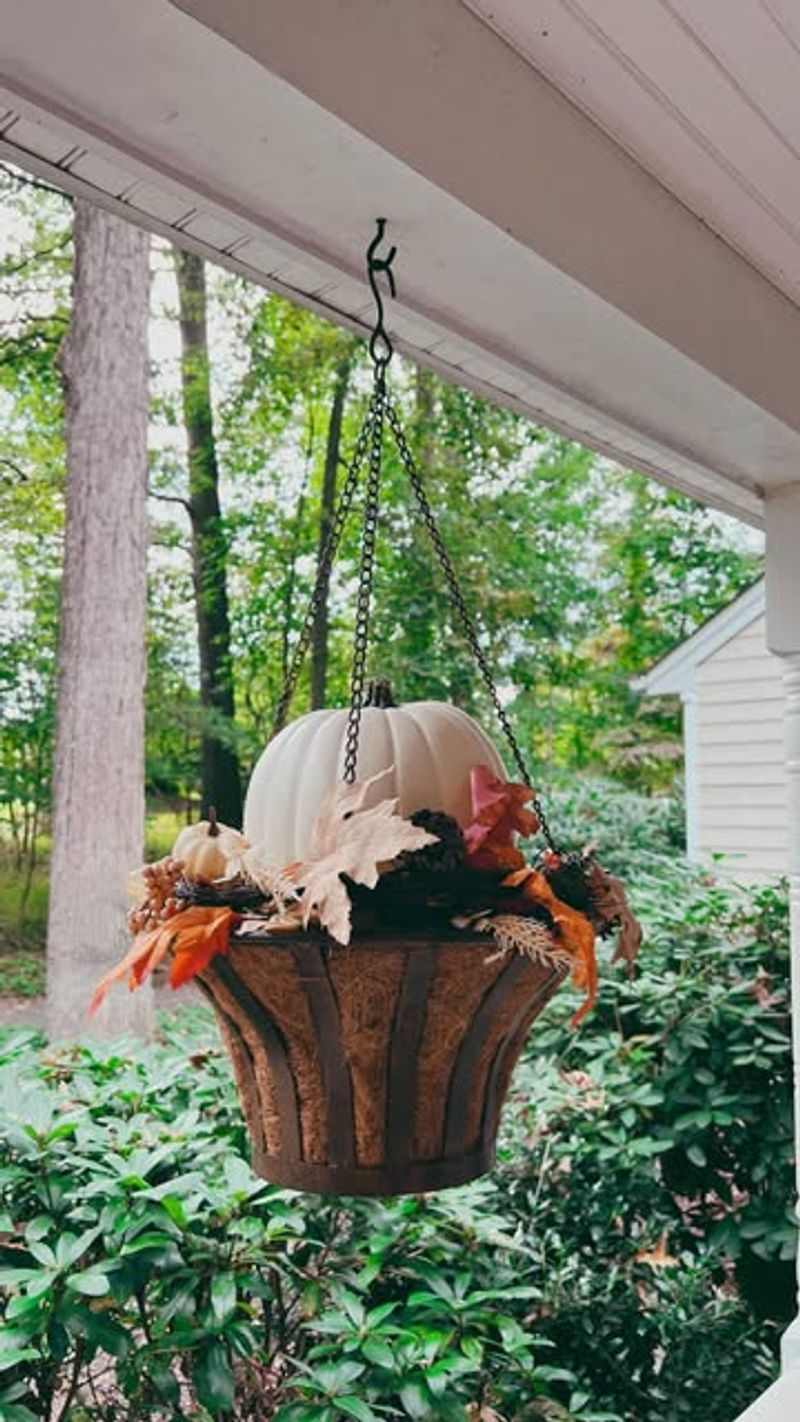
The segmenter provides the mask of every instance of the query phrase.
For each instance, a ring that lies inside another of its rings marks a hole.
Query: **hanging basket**
[[[372,394],[318,564],[316,583],[286,675],[272,739],[252,778],[245,813],[246,837],[210,818],[181,834],[171,855],[133,875],[132,949],[95,990],[96,1006],[112,981],[127,974],[134,987],[169,953],[174,987],[196,976],[213,1003],[235,1071],[257,1171],[277,1185],[319,1193],[373,1195],[413,1193],[462,1184],[492,1168],[500,1112],[514,1066],[531,1025],[570,971],[587,996],[574,1021],[587,1012],[596,990],[595,934],[621,927],[619,954],[632,959],[641,936],[619,885],[587,853],[564,855],[554,839],[409,448],[385,375],[392,354],[375,274],[391,275],[394,249],[379,259],[383,220],[368,251],[368,274],[379,314],[370,345],[375,370]],[[520,779],[508,782],[494,747],[464,712],[432,702],[397,708],[385,682],[367,683],[367,661],[384,432],[389,431],[456,613]],[[288,713],[365,463],[361,545],[349,706],[343,713],[316,711],[287,727]],[[547,846],[534,865],[528,865],[515,840],[539,833]]]
[[[217,956],[200,978],[213,1003],[232,1062],[250,1136],[254,1170],[276,1185],[325,1194],[389,1195],[421,1192],[464,1183],[492,1169],[500,1113],[514,1066],[531,1025],[562,982],[568,969],[555,950],[553,963],[500,953],[483,937],[453,933],[449,936],[361,937],[346,948],[331,945],[320,935],[231,943],[230,957]]]

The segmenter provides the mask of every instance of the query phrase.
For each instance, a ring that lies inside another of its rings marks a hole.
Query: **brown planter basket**
[[[554,962],[536,962],[517,954],[501,955],[485,936],[450,934],[446,936],[362,936],[346,948],[330,945],[324,937],[308,935],[231,942],[230,956],[217,956],[199,977],[214,1006],[232,1062],[250,1136],[254,1170],[278,1186],[326,1194],[387,1195],[422,1192],[461,1184],[492,1169],[500,1112],[514,1066],[531,1025],[568,972],[554,945]]]

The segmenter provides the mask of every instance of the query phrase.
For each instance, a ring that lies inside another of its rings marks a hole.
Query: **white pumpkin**
[[[392,781],[375,791],[375,799],[396,795],[400,813],[406,817],[423,808],[446,812],[465,827],[470,821],[470,772],[475,765],[484,764],[503,780],[506,773],[497,751],[480,727],[462,710],[442,702],[415,702],[392,707],[365,706],[362,712],[356,773],[361,781],[393,767]],[[344,710],[316,710],[287,725],[266,747],[255,767],[245,800],[244,831],[251,843],[258,844],[276,865],[288,864],[306,857],[311,831],[323,798],[342,777],[348,711]]]
[[[180,831],[172,850],[172,857],[182,860],[188,877],[210,881],[224,877],[237,870],[240,859],[249,846],[246,837],[236,830],[212,819],[191,824]]]

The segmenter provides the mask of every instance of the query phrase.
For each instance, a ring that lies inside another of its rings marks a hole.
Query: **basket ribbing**
[[[200,977],[212,1000],[233,1065],[251,1140],[254,1169],[276,1184],[315,1192],[371,1195],[411,1193],[463,1183],[492,1167],[500,1111],[514,1065],[530,1027],[567,973],[563,958],[539,963],[515,954],[500,955],[484,936],[362,937],[346,948],[328,946],[323,938],[300,936],[231,943],[230,957],[217,956]]]

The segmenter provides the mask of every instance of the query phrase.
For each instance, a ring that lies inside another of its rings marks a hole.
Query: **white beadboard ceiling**
[[[795,0],[580,0],[462,0],[696,214],[795,301],[800,301],[800,4]]]
[[[795,51],[790,0],[625,0],[493,0],[271,0],[268,6],[242,0],[0,0],[0,154],[362,332],[372,310],[361,267],[375,217],[385,213],[398,246],[399,293],[389,318],[401,349],[442,373],[630,465],[758,524],[768,490],[800,481],[800,266],[800,185],[792,166],[800,119],[790,91]]]

